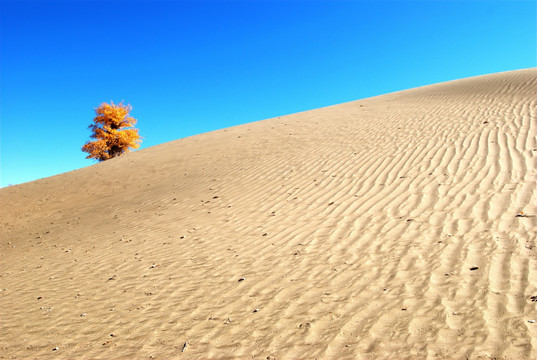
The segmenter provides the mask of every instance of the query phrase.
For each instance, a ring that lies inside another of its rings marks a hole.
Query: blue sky
[[[79,149],[89,138],[89,126],[99,103],[112,101],[131,103],[143,140],[142,148],[217,129],[429,84],[471,76],[537,66],[536,1],[455,1],[425,1],[383,0],[371,1],[269,0],[170,1],[1,0],[1,34],[1,93],[0,146],[1,186],[25,182],[95,164]]]

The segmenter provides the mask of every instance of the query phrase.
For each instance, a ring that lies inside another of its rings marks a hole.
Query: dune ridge
[[[537,156],[537,69],[525,69],[436,84],[220,130],[159,145],[72,172],[0,190],[1,217],[0,228],[0,358],[168,359],[172,358],[257,359],[536,359],[537,350],[537,311],[537,258],[536,254]]]

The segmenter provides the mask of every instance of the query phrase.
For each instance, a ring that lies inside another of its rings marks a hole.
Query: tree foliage
[[[139,148],[141,141],[137,128],[132,127],[136,124],[137,120],[130,116],[131,106],[121,103],[116,105],[112,101],[110,104],[103,103],[95,109],[96,116],[93,120],[93,124],[89,126],[93,133],[90,137],[96,141],[89,141],[82,147],[82,151],[90,154],[85,158],[93,158],[102,161],[119,156],[133,149]]]

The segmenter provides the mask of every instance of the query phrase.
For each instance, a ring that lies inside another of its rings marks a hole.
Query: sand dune
[[[537,273],[536,237],[537,124],[537,68],[452,81],[234,127],[163,144],[65,174],[0,190],[1,213],[0,358],[74,359],[253,359],[537,359],[537,318]]]

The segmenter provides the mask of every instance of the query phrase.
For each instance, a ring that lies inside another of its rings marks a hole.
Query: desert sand
[[[0,298],[0,357],[20,359],[524,359],[537,359],[537,220],[536,216],[537,194],[537,69],[526,69],[442,83],[224,129],[159,145],[71,172],[0,190],[1,217]]]

